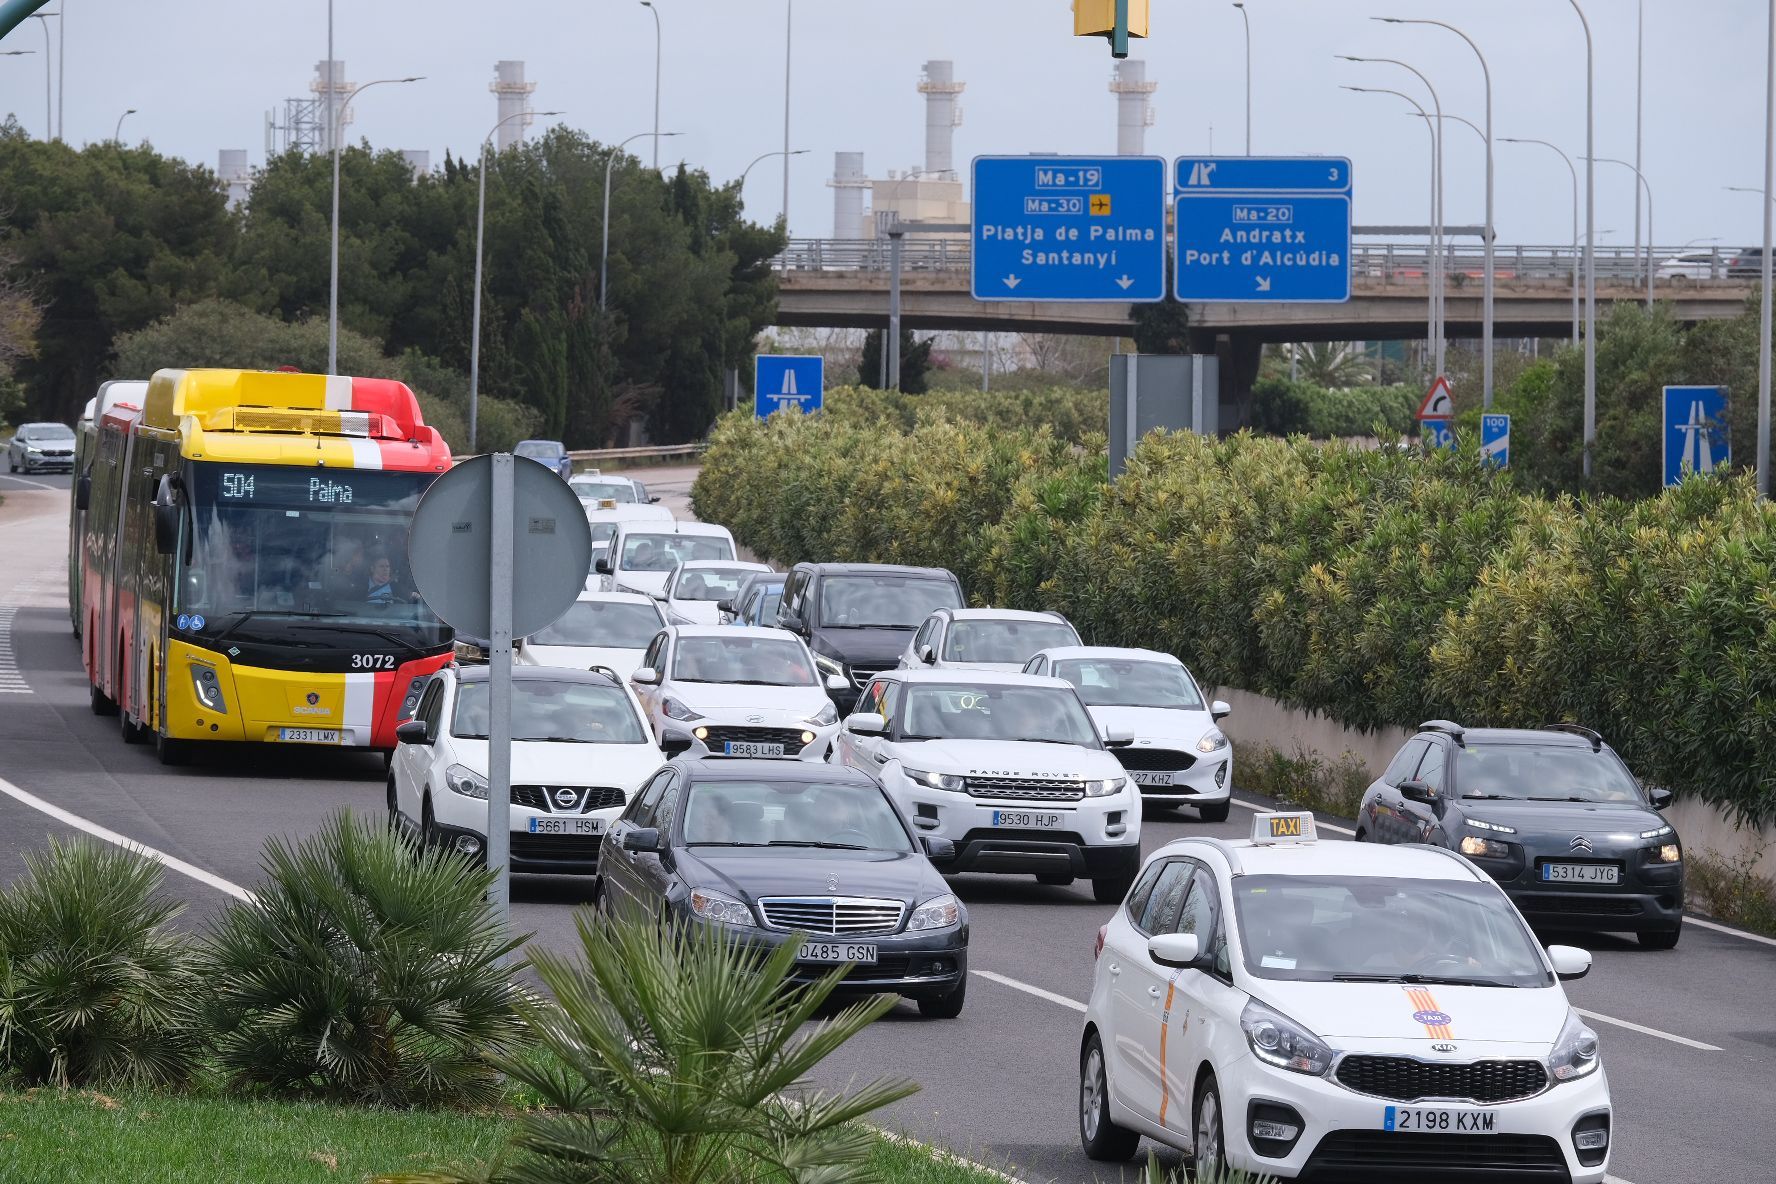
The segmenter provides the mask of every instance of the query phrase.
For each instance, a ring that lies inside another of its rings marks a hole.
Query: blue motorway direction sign
[[[755,358],[755,413],[760,419],[789,406],[796,406],[806,414],[820,410],[823,402],[824,359],[820,356],[805,356],[757,354]]]
[[[1351,215],[1351,168],[1345,158],[1195,158],[1181,158],[1176,165],[1176,298],[1185,302],[1342,302],[1350,299]]]
[[[1156,157],[1021,157],[976,157],[973,163],[972,296],[984,301],[1156,302],[1165,296],[1165,161]]]
[[[1664,388],[1664,421],[1663,436],[1664,486],[1678,485],[1691,472],[1706,474],[1731,465],[1730,437],[1726,420],[1727,389],[1719,386],[1669,386]]]
[[[1508,467],[1510,446],[1510,416],[1506,414],[1484,414],[1482,418],[1481,453],[1483,462],[1494,467],[1503,468]]]

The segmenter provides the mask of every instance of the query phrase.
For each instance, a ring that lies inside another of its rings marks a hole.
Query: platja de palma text
[[[1051,229],[1025,225],[1003,226],[988,224],[981,228],[982,241],[1022,242],[1027,244],[1054,243],[1057,249],[1050,250],[1027,246],[1020,254],[1020,262],[1027,266],[1089,266],[1108,269],[1118,266],[1118,251],[1113,247],[1104,251],[1104,245],[1119,243],[1150,243],[1156,241],[1156,232],[1151,228],[1092,225],[1083,232],[1078,227],[1060,226]]]

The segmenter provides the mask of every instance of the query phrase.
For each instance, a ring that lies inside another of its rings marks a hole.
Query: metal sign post
[[[514,455],[507,453],[492,454],[488,561],[487,570],[488,604],[489,703],[487,861],[499,873],[492,888],[494,912],[502,928],[510,927],[509,834],[511,783],[511,704],[512,684]]]

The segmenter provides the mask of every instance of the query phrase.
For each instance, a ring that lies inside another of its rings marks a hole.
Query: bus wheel
[[[122,738],[126,744],[142,744],[148,740],[148,729],[137,723],[133,720],[127,711],[120,711],[120,730]]]
[[[171,767],[188,765],[191,758],[191,746],[190,742],[167,737],[163,735],[156,735],[157,754],[162,765]]]
[[[92,713],[96,716],[104,717],[117,715],[119,710],[117,704],[107,696],[103,692],[96,684],[89,684],[89,702]]]

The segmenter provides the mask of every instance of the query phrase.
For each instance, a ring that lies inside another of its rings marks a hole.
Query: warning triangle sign
[[[1450,384],[1445,376],[1439,375],[1433,382],[1418,409],[1415,418],[1421,421],[1446,420],[1453,419],[1455,413]]]

